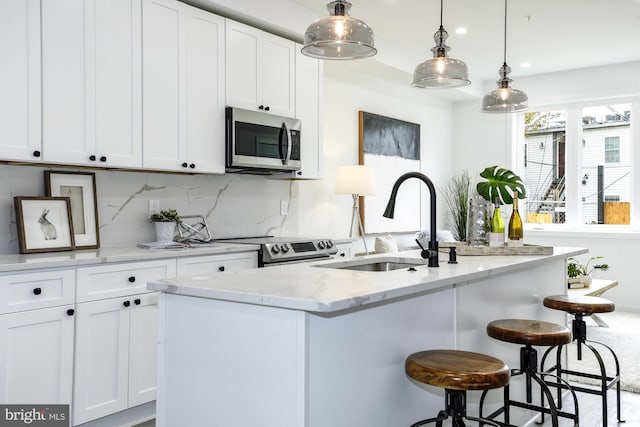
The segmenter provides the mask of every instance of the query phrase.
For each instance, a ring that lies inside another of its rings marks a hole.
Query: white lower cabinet
[[[136,295],[89,302],[78,304],[78,310],[76,336],[76,366],[74,386],[73,425],[81,424],[155,399],[156,379],[157,292]]]
[[[0,402],[8,404],[70,404],[72,395],[74,322],[74,312],[73,305],[68,305],[0,315]]]

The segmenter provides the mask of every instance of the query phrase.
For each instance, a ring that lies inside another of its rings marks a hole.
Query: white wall
[[[354,61],[325,61],[325,71],[323,107],[324,113],[324,178],[319,181],[299,181],[300,225],[301,234],[339,236],[343,237],[348,234],[351,217],[352,201],[350,195],[335,195],[335,174],[338,166],[358,164],[358,111],[364,111],[421,124],[421,170],[433,181],[436,188],[443,187],[452,174],[453,166],[453,154],[451,142],[452,115],[450,102],[440,100],[428,91],[410,88],[411,75],[393,70],[370,60]],[[426,221],[428,211],[427,194],[425,186],[423,192],[423,228],[429,227]],[[443,228],[444,201],[440,198],[437,202],[438,208],[438,228]],[[368,238],[369,250],[373,249],[373,237]],[[388,198],[389,194],[378,194],[372,197]],[[385,79],[370,77],[383,75]],[[356,252],[360,252],[364,248],[360,245]],[[411,235],[405,239],[411,244]]]
[[[598,101],[604,99],[640,96],[640,62],[622,64],[526,77],[510,76],[514,79],[513,87],[524,91],[528,94],[530,107],[543,107],[561,103]],[[514,115],[489,115],[478,112],[482,103],[477,101],[455,103],[453,107],[453,145],[455,149],[455,168],[479,172],[487,166],[495,164],[510,168],[513,153],[511,147]],[[598,234],[539,232],[525,232],[525,241],[537,244],[589,247],[592,255],[603,255],[612,268],[608,273],[596,273],[619,280],[620,287],[606,295],[611,297],[619,308],[640,311],[640,290],[637,286],[637,274],[633,267],[640,252],[640,236],[636,234],[618,235],[611,233]],[[635,173],[633,188],[640,188],[640,174]],[[632,145],[638,146],[638,131],[635,132]],[[495,84],[487,83],[486,91],[495,89]],[[631,154],[638,161],[640,149]],[[634,206],[631,210],[636,210],[640,207]]]

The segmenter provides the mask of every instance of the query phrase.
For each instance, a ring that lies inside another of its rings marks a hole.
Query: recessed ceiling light
[[[528,68],[532,65],[528,62],[524,62],[520,64],[520,67],[523,68]]]
[[[467,28],[463,27],[459,27],[455,29],[455,33],[461,35],[463,35],[467,33]]]

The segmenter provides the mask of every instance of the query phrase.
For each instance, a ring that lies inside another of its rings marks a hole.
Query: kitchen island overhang
[[[230,272],[210,277],[178,278],[150,284],[149,289],[163,291],[159,304],[159,369],[157,425],[255,425],[280,427],[371,426],[407,425],[441,409],[442,397],[438,390],[419,388],[404,376],[404,358],[413,352],[433,348],[454,348],[482,352],[499,357],[515,368],[518,362],[518,348],[490,340],[485,333],[486,323],[497,318],[512,317],[533,318],[561,322],[562,314],[543,308],[541,301],[548,294],[565,290],[566,258],[587,252],[581,248],[555,248],[553,255],[484,257],[460,257],[459,264],[441,264],[440,268],[417,267],[414,271],[367,272],[321,267],[334,261]],[[419,251],[366,257],[375,260],[390,256],[413,260],[419,259]]]

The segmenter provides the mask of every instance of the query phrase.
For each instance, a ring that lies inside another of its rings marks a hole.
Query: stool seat
[[[516,319],[501,319],[490,322],[487,326],[487,334],[491,337],[501,341],[525,345],[542,346],[553,346],[563,344],[569,344],[572,340],[572,336],[570,330],[564,326],[554,323],[536,320]]]
[[[412,354],[405,360],[405,371],[410,378],[422,383],[453,390],[484,390],[504,387],[509,383],[510,375],[509,369],[503,361],[487,355],[472,352],[453,350],[428,350]]]
[[[601,297],[587,296],[552,295],[544,298],[543,302],[544,306],[553,309],[564,311],[570,314],[576,314],[589,315],[599,313],[613,312],[615,310],[615,306],[613,302],[607,299]]]

